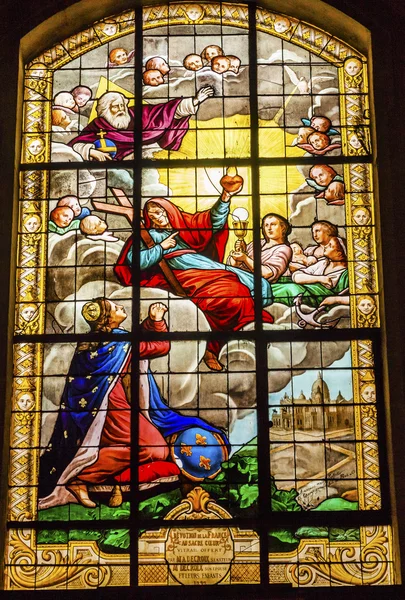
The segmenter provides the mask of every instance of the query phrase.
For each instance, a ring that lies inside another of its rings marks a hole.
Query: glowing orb
[[[236,221],[247,221],[249,217],[249,213],[246,209],[242,207],[238,207],[233,211],[232,216],[233,220]]]

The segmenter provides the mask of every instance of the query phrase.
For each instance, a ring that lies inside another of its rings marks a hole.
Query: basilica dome
[[[318,376],[312,386],[311,391],[311,398],[313,403],[330,403],[330,395],[329,388],[325,381],[322,379],[321,372],[318,372]]]

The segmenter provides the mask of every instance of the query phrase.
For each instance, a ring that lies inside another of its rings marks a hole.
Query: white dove
[[[297,87],[300,94],[308,94],[310,88],[308,80],[307,80],[303,77],[299,78],[296,74],[289,66],[285,65],[284,66],[284,67],[287,72],[290,79],[293,84]]]
[[[317,82],[325,81],[330,79],[334,79],[334,75],[320,75],[312,77],[309,82],[305,77],[298,78],[297,74],[287,65],[284,65],[285,70],[286,70],[291,81],[297,88],[300,94],[306,94],[310,93],[310,85],[312,82],[312,87],[314,88]]]

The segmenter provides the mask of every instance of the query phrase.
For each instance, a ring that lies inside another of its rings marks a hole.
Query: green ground
[[[126,553],[129,547],[129,530],[122,527],[130,515],[130,502],[125,502],[118,508],[111,508],[103,504],[91,509],[75,504],[51,508],[39,512],[39,521],[60,521],[117,520],[117,528],[103,530],[79,529],[73,529],[68,532],[60,530],[42,530],[38,532],[38,543],[65,543],[69,540],[96,540],[101,550],[112,553]],[[202,483],[202,487],[207,490],[214,499],[234,516],[257,516],[258,483],[257,440],[253,439],[230,458],[216,478]],[[359,539],[359,529],[316,528],[302,527],[296,531],[285,529],[273,529],[269,535],[270,552],[287,552],[295,549],[302,538],[327,537],[332,541],[353,541]],[[179,488],[162,493],[140,502],[139,507],[140,516],[146,519],[162,518],[181,501],[182,496]],[[272,511],[303,511],[296,499],[298,494],[296,490],[278,490],[272,480],[271,485]],[[358,504],[339,498],[332,498],[321,503],[314,511],[335,511],[358,510]]]

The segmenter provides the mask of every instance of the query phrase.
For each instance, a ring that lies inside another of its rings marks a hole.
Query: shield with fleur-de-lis
[[[221,471],[222,463],[228,459],[228,449],[223,439],[220,434],[201,427],[192,427],[170,437],[170,442],[171,454],[173,459],[179,467],[184,475],[193,481],[201,481],[207,478],[213,478]]]

